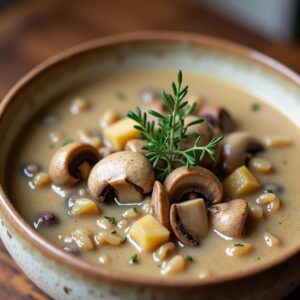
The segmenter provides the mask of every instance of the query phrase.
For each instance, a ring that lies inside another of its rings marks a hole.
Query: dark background
[[[116,33],[148,29],[157,29],[178,30],[194,32],[216,36],[239,42],[263,52],[284,63],[296,71],[300,73],[300,32],[299,27],[300,5],[298,0],[147,0],[13,0],[0,0],[0,99],[17,80],[33,67],[42,61],[58,52],[82,42],[99,37]],[[19,269],[9,256],[0,241],[0,299],[18,300],[25,299],[49,299],[39,289],[35,287]],[[287,299],[300,299],[300,289],[290,295]]]

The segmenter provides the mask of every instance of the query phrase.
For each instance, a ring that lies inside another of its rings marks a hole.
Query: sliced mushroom
[[[203,199],[194,199],[182,203],[176,204],[171,204],[170,217],[170,223],[173,231],[176,237],[184,244],[190,246],[198,246],[203,238],[207,233],[208,229],[208,218],[205,203]]]
[[[95,165],[90,174],[88,181],[88,186],[92,196],[100,201],[104,201],[108,196],[112,188],[121,204],[139,202],[143,200],[144,196],[143,194],[151,192],[154,181],[154,171],[147,158],[145,158],[142,154],[129,151],[121,151],[112,154],[104,158]]]
[[[213,138],[215,136],[213,128],[206,120],[202,122],[188,127],[187,134],[194,132],[195,132],[201,135],[201,139],[199,143],[198,142],[198,146],[203,146],[209,143]],[[211,159],[209,155],[206,154],[205,158],[201,161],[200,160],[200,154],[202,153],[199,153],[197,164],[198,165],[202,167],[209,168],[213,167],[216,163]],[[193,147],[195,143],[196,138],[192,136],[188,136],[188,137],[184,139],[181,145],[182,150],[183,149],[187,149]],[[200,118],[195,116],[191,115],[185,118],[185,124],[188,124],[199,119]]]
[[[149,143],[147,141],[139,139],[132,139],[128,141],[127,142],[125,145],[125,150],[129,151],[136,152],[143,154],[143,155],[147,153],[148,151],[144,149],[143,150],[143,146],[145,146]]]
[[[240,199],[236,199],[225,203],[221,203],[214,205],[209,208],[211,222],[215,230],[224,235],[230,237],[239,237],[243,234],[244,226],[245,222],[248,215],[248,206],[247,201]]]
[[[201,111],[200,109],[199,115],[208,121],[215,129],[217,134],[225,133],[229,133],[233,130],[235,126],[235,122],[229,112],[223,107],[219,105],[213,104],[208,104],[203,106],[202,105]]]
[[[96,148],[91,145],[81,142],[73,142],[62,147],[55,153],[50,162],[49,169],[49,174],[52,180],[55,185],[69,187],[76,185],[85,176],[87,176],[86,172],[89,172],[88,167],[95,165],[99,161],[101,157]],[[85,174],[81,174],[82,170]]]
[[[222,143],[222,148],[220,162],[220,168],[222,172],[226,175],[230,174],[236,169],[241,166],[245,164],[246,161],[252,154],[263,150],[264,148],[262,144],[259,140],[248,133],[244,132],[235,132],[226,136]]]
[[[164,187],[159,181],[155,181],[153,188],[151,200],[150,204],[153,209],[153,214],[156,219],[163,225],[167,228],[171,227],[170,226],[169,214],[170,206],[168,196],[166,191]]]
[[[191,192],[196,193],[198,198],[203,198],[206,204],[209,205],[221,202],[223,195],[223,189],[221,184],[218,178],[210,171],[204,168],[200,167],[192,167],[188,169],[183,166],[176,169],[170,173],[164,181],[164,185],[168,195],[170,203],[181,202],[188,199]]]

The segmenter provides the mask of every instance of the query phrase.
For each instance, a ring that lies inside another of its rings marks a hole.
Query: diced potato
[[[140,246],[143,251],[151,251],[155,249],[162,244],[168,241],[169,237],[169,231],[155,219],[152,215],[148,214],[134,223],[131,228],[129,233],[131,238]]]
[[[127,141],[134,138],[138,137],[139,131],[133,127],[136,125],[136,122],[128,118],[125,118],[121,120],[116,122],[104,129],[103,130],[103,134],[105,138],[106,139],[110,142],[115,149],[119,150],[123,149]]]
[[[70,214],[70,215],[75,216],[86,216],[99,214],[99,210],[96,204],[91,200],[87,198],[81,198],[77,199],[71,209]]]
[[[225,195],[231,198],[234,198],[246,195],[257,190],[260,186],[256,179],[246,166],[242,166],[236,170],[224,180],[223,185]]]

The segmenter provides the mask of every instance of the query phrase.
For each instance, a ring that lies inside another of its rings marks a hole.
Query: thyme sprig
[[[172,89],[173,95],[162,91],[162,99],[164,107],[168,110],[168,114],[164,115],[151,109],[147,113],[142,111],[138,106],[135,112],[129,111],[127,116],[138,123],[134,127],[141,132],[140,139],[148,141],[147,145],[142,148],[149,152],[145,155],[150,161],[157,174],[157,179],[161,181],[173,170],[174,163],[178,163],[188,168],[196,165],[200,154],[201,162],[207,154],[215,162],[217,153],[216,147],[223,138],[223,136],[215,137],[206,145],[200,147],[201,135],[195,132],[187,132],[190,126],[203,122],[203,119],[199,118],[185,125],[185,120],[187,116],[191,115],[197,104],[188,105],[188,101],[184,99],[188,92],[188,86],[182,87],[182,72],[179,71],[177,77],[177,84],[172,82]],[[182,141],[190,136],[194,137],[195,141],[193,146],[187,149],[182,148]],[[158,122],[157,128],[155,128],[155,121],[148,121],[148,114],[154,116]]]

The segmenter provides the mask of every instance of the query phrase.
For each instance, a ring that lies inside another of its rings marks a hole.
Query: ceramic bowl
[[[300,128],[300,78],[285,66],[253,50],[225,41],[209,37],[183,33],[161,32],[141,32],[104,38],[81,45],[52,58],[34,69],[16,84],[1,103],[0,110],[0,180],[1,184],[0,201],[0,232],[2,240],[11,255],[28,277],[46,293],[56,299],[186,299],[280,299],[300,283],[300,240],[298,247],[272,261],[259,267],[228,276],[221,276],[204,279],[185,280],[173,282],[171,278],[157,278],[127,274],[87,263],[56,248],[33,230],[15,209],[5,191],[5,166],[9,152],[18,133],[34,115],[49,103],[58,94],[96,76],[107,73],[142,68],[174,69],[191,70],[199,74],[211,76],[231,82],[252,93],[282,112]]]

